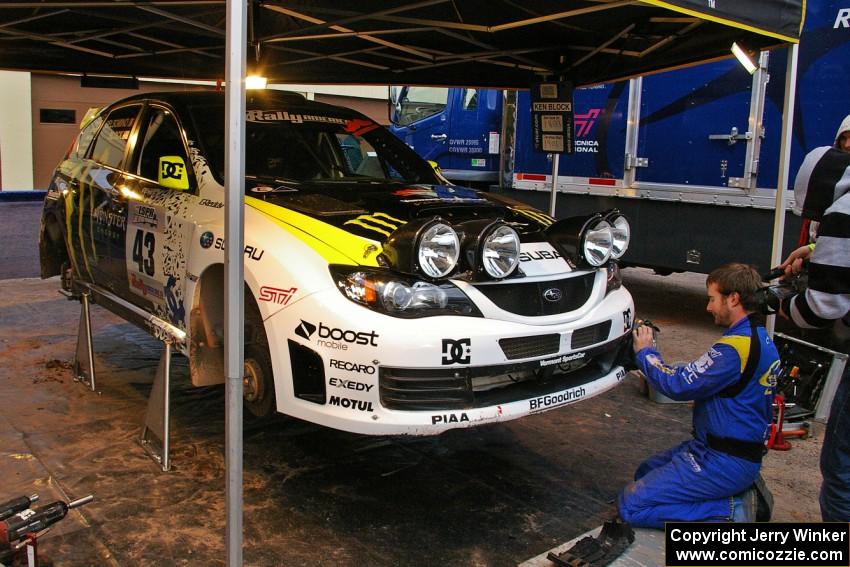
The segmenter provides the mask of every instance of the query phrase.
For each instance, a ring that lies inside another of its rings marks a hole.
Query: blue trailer
[[[758,54],[759,69],[751,76],[733,59],[576,90],[574,96],[575,125],[574,154],[561,154],[558,172],[556,218],[616,207],[632,219],[633,243],[624,259],[626,263],[654,268],[660,272],[681,271],[707,272],[723,262],[734,260],[755,264],[762,270],[770,266],[778,178],[787,51],[781,50]],[[398,92],[393,112],[394,132],[423,155],[438,162],[449,179],[459,183],[497,179],[498,191],[548,210],[552,180],[552,156],[532,149],[528,92],[469,89],[432,89],[439,102],[418,118],[403,124],[396,119],[411,107],[404,88]],[[807,3],[805,26],[799,48],[790,168],[791,182],[805,154],[816,146],[832,145],[839,122],[850,112],[850,4],[847,0]],[[800,219],[787,211],[784,240],[786,252],[795,247],[800,231]],[[477,123],[462,103],[475,97],[492,102],[476,109]],[[440,137],[444,153],[434,150],[434,135]],[[471,148],[461,153],[451,148]]]

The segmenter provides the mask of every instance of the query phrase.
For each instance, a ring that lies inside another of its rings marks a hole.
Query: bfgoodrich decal
[[[567,404],[574,401],[578,400],[586,395],[586,391],[583,386],[568,390],[535,398],[529,399],[529,410],[533,412],[552,408]]]

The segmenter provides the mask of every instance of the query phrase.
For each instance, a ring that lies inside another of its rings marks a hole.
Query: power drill
[[[59,501],[34,509],[29,509],[30,504],[38,499],[38,495],[19,497],[11,500],[0,505],[0,515],[3,519],[0,523],[0,563],[7,564],[14,560],[20,549],[35,539],[48,528],[64,518],[71,509],[87,504],[93,500],[93,494],[68,503]],[[38,564],[36,556],[34,564]]]

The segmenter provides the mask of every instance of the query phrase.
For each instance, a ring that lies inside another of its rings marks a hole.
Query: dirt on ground
[[[246,565],[330,564],[343,565],[515,565],[597,526],[611,514],[617,494],[641,460],[688,437],[691,411],[687,404],[658,404],[641,394],[640,381],[632,375],[612,392],[567,407],[494,426],[452,431],[436,437],[371,437],[349,434],[282,417],[262,422],[246,421],[244,437],[244,556]],[[172,472],[163,474],[137,443],[162,345],[153,338],[97,306],[93,308],[98,393],[73,380],[70,369],[76,345],[79,305],[58,295],[58,278],[0,280],[0,470],[5,482],[1,499],[38,492],[43,503],[95,494],[95,501],[65,518],[43,541],[40,548],[67,566],[112,565],[224,565],[224,396],[222,387],[192,388],[184,359],[174,357],[172,384]],[[638,317],[651,318],[662,330],[659,347],[668,361],[694,360],[722,332],[704,311],[704,275],[686,274],[661,277],[644,270],[625,269],[625,283],[634,295]],[[818,521],[819,439],[794,440],[790,452],[770,452],[763,472],[776,501],[774,521]]]

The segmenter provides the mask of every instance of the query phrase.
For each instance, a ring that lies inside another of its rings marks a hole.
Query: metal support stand
[[[170,469],[169,449],[170,429],[170,376],[171,340],[163,340],[164,350],[161,356],[148,403],[145,421],[140,439],[140,443],[150,457],[160,464],[163,471],[167,473]]]
[[[92,391],[96,391],[96,383],[94,359],[91,321],[90,312],[90,291],[84,291],[81,295],[81,312],[78,330],[78,337],[75,358],[73,366],[74,379],[90,387]]]

